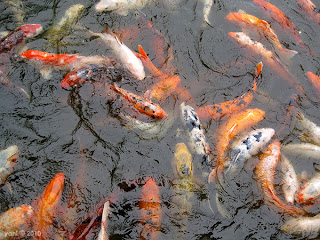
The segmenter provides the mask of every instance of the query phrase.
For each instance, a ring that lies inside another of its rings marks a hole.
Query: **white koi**
[[[96,4],[95,8],[97,12],[110,11],[114,11],[120,15],[124,16],[128,15],[129,10],[140,10],[146,6],[152,0],[102,0]]]
[[[282,148],[283,151],[288,153],[302,155],[306,157],[308,157],[316,159],[320,159],[320,147],[316,145],[309,143],[302,143],[298,144],[290,143],[291,144],[284,145]]]
[[[310,239],[314,239],[319,235],[320,227],[320,216],[316,215],[318,216],[310,217],[303,217],[295,218],[291,219],[284,223],[285,224],[281,227],[281,231],[288,233],[292,235],[298,236]]]
[[[320,127],[311,121],[306,118],[299,110],[297,113],[298,127],[301,127],[302,134],[300,137],[301,140],[307,142],[312,143],[318,145],[320,145]]]
[[[4,150],[0,151],[0,185],[5,183],[5,182],[7,178],[13,171],[13,169],[17,162],[18,158],[18,147],[15,145],[13,145]]]

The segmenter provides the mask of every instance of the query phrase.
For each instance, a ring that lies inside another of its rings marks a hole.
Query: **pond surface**
[[[188,143],[188,137],[184,132],[179,107],[184,100],[176,96],[170,96],[160,105],[169,115],[169,119],[160,123],[157,132],[147,132],[125,127],[118,114],[124,110],[121,101],[110,101],[103,88],[93,82],[85,84],[80,88],[68,91],[61,88],[60,82],[68,72],[54,70],[49,80],[44,79],[38,69],[27,62],[13,57],[5,64],[8,77],[13,84],[24,89],[30,97],[3,85],[0,86],[0,144],[1,150],[14,143],[20,150],[20,157],[14,172],[7,179],[13,190],[12,195],[4,185],[0,190],[1,212],[23,204],[30,204],[42,191],[55,174],[61,172],[65,174],[66,180],[61,201],[62,209],[54,224],[52,239],[67,239],[86,218],[94,216],[96,208],[111,198],[111,212],[108,219],[108,235],[110,239],[138,239],[141,229],[139,203],[142,186],[147,178],[152,177],[159,187],[162,213],[161,228],[157,239],[292,239],[292,236],[280,232],[281,225],[290,218],[264,203],[263,194],[257,183],[254,170],[258,157],[251,158],[245,169],[237,178],[238,187],[219,194],[224,208],[230,212],[231,218],[224,218],[219,212],[215,200],[216,188],[205,183],[201,177],[193,184],[189,211],[182,214],[180,202],[174,200],[177,194],[175,186],[179,180],[172,165],[172,161],[176,144],[180,142]],[[232,100],[251,88],[255,66],[261,59],[229,38],[228,32],[242,31],[239,27],[227,21],[224,17],[229,13],[241,10],[270,22],[284,47],[299,51],[288,66],[289,71],[297,78],[306,92],[306,96],[300,96],[299,108],[311,120],[320,125],[317,93],[305,75],[309,71],[319,75],[320,27],[303,12],[295,1],[271,1],[285,13],[301,32],[300,36],[306,45],[315,52],[315,57],[305,51],[251,1],[214,0],[209,18],[211,26],[203,22],[203,1],[183,0],[177,2],[153,1],[141,10],[153,24],[153,29],[159,31],[166,41],[164,52],[173,56],[163,67],[162,71],[180,76],[182,86],[189,91],[194,100],[189,102],[195,109],[201,106]],[[108,29],[122,37],[122,41],[134,51],[138,51],[138,44],[142,46],[157,67],[161,63],[157,62],[156,49],[160,47],[153,37],[154,33],[136,11],[130,11],[127,17],[111,12],[97,13],[94,8],[95,1],[29,1],[22,1],[24,13],[24,23],[42,24],[44,32],[28,42],[28,48],[55,53],[78,53],[85,56],[96,55],[107,55],[111,53],[104,44],[80,30],[72,31],[60,41],[53,43],[46,32],[64,16],[66,9],[75,4],[84,4],[85,10],[79,22],[81,26],[98,33]],[[258,81],[258,90],[248,108],[260,108],[266,112],[266,117],[255,128],[270,127],[276,130],[283,129],[276,137],[281,143],[300,142],[294,120],[285,123],[289,98],[296,90],[272,69],[265,65]],[[4,1],[0,1],[0,31],[12,31],[19,25],[13,11]],[[141,95],[155,82],[148,71],[145,81],[137,81],[130,77],[121,79],[121,87]],[[320,167],[311,159],[303,159],[297,156],[291,156],[291,160],[297,172],[307,171],[309,179]],[[216,132],[224,121],[203,122],[205,134],[211,150],[215,150]],[[94,239],[101,227],[96,224],[87,235],[87,239]],[[73,193],[77,196],[73,206],[66,209]],[[276,177],[276,187],[281,198],[280,177]],[[315,5],[320,6],[320,1],[314,0]],[[134,187],[125,187],[134,181]]]

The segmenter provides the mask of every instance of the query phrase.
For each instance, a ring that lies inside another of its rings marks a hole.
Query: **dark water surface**
[[[179,117],[181,99],[170,97],[161,104],[171,119],[162,125],[162,129],[155,134],[125,128],[116,115],[121,110],[121,102],[110,103],[107,99],[104,90],[91,83],[73,91],[66,91],[59,86],[66,72],[54,71],[50,80],[45,80],[36,68],[28,63],[12,58],[7,66],[8,76],[12,83],[25,89],[30,96],[30,101],[21,93],[0,85],[0,149],[16,143],[20,150],[20,158],[14,172],[7,180],[12,185],[13,195],[3,186],[0,190],[1,211],[24,204],[31,204],[57,172],[65,173],[66,181],[62,196],[62,206],[65,206],[74,191],[77,196],[74,208],[62,214],[69,214],[70,220],[67,230],[72,233],[83,220],[92,214],[95,207],[110,198],[114,199],[108,221],[108,234],[111,239],[138,239],[141,227],[138,202],[144,180],[152,176],[158,184],[161,196],[162,217],[160,239],[291,239],[291,236],[281,233],[279,229],[289,217],[278,213],[264,204],[263,195],[255,179],[254,168],[258,158],[250,160],[244,172],[237,178],[239,188],[220,193],[221,200],[232,216],[228,219],[219,214],[215,205],[215,188],[195,183],[191,200],[192,210],[181,216],[179,203],[172,201],[175,195],[173,183],[176,179],[171,163],[176,143],[188,141]],[[241,9],[248,13],[269,21],[284,46],[299,52],[288,68],[306,90],[308,96],[301,96],[300,108],[307,117],[320,125],[316,94],[306,76],[307,70],[319,75],[320,28],[300,9],[295,1],[271,1],[285,13],[301,32],[301,40],[315,52],[316,57],[306,53],[286,34],[250,1],[215,0],[209,17],[211,27],[203,22],[202,1],[184,0],[176,6],[160,1],[151,2],[143,11],[156,29],[166,37],[174,57],[163,70],[180,76],[184,87],[189,90],[195,101],[195,108],[236,98],[251,87],[255,65],[261,59],[242,48],[228,37],[228,32],[242,31],[239,27],[228,22],[224,17],[229,13]],[[23,1],[25,13],[25,23],[41,23],[45,32],[29,42],[28,48],[57,53],[79,53],[84,56],[109,54],[104,44],[87,36],[83,31],[74,31],[57,45],[49,43],[50,37],[44,33],[62,18],[66,10],[73,4],[83,4],[86,8],[84,15],[79,22],[94,33],[104,31],[107,27],[118,34],[124,29],[133,29],[124,43],[133,50],[138,51],[138,44],[142,45],[153,61],[154,51],[152,35],[135,12],[131,11],[128,16],[121,16],[115,13],[96,13],[93,1],[31,1]],[[278,131],[287,114],[286,106],[296,90],[265,64],[258,86],[258,91],[249,107],[263,109],[267,116],[257,127],[271,127]],[[12,31],[18,26],[12,12],[5,2],[0,1],[0,31]],[[149,76],[144,82],[138,82],[129,77],[121,86],[141,95],[151,86],[153,80]],[[298,133],[290,120],[278,137],[282,143],[299,142]],[[306,170],[311,178],[318,166],[311,161],[296,157],[291,159],[298,173]],[[204,123],[207,140],[213,151],[216,140],[214,134],[223,122]],[[58,217],[54,224],[55,231],[66,225],[62,217]],[[139,183],[134,188],[128,189],[124,186],[135,180]],[[98,225],[86,238],[93,239],[100,226]],[[277,189],[281,196],[280,181],[277,177]],[[209,209],[208,198],[211,203],[214,213]],[[61,233],[62,238],[68,239],[67,233]],[[320,1],[313,0],[316,5],[320,7]]]

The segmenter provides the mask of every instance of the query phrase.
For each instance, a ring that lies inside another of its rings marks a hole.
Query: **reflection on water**
[[[151,1],[142,11],[146,16],[130,10],[127,17],[113,12],[95,12],[93,1],[17,1],[14,5],[10,0],[0,2],[0,31],[12,31],[23,23],[42,24],[43,32],[35,38],[28,40],[27,48],[56,53],[79,54],[83,56],[100,55],[113,55],[104,43],[91,36],[83,28],[98,33],[107,29],[117,34],[130,49],[138,52],[138,45],[142,46],[153,63],[166,73],[180,76],[182,89],[180,94],[172,94],[159,104],[170,116],[162,121],[143,119],[136,120],[137,114],[133,108],[124,108],[125,100],[104,87],[99,78],[69,92],[61,88],[60,83],[67,71],[53,71],[49,80],[44,79],[37,68],[14,55],[7,57],[1,55],[1,66],[14,88],[6,84],[0,84],[0,148],[4,149],[11,145],[19,146],[19,159],[12,174],[7,179],[12,188],[12,194],[5,185],[0,188],[0,212],[25,204],[31,204],[41,193],[56,173],[63,173],[66,178],[59,209],[50,233],[53,239],[68,239],[72,234],[94,240],[100,230],[101,208],[108,199],[112,203],[108,220],[108,235],[110,239],[139,239],[143,220],[141,216],[141,192],[147,178],[153,178],[160,192],[161,222],[157,239],[287,239],[292,238],[280,231],[281,226],[290,218],[265,202],[254,171],[259,157],[251,158],[233,182],[222,187],[217,184],[207,184],[200,165],[194,162],[193,177],[186,179],[179,176],[172,165],[176,143],[189,143],[189,137],[180,118],[179,105],[184,101],[196,108],[235,99],[251,88],[255,66],[262,58],[237,44],[228,37],[228,33],[241,31],[240,27],[229,22],[224,18],[228,13],[240,10],[269,22],[285,48],[291,49],[299,52],[286,67],[307,92],[297,96],[298,106],[307,117],[319,124],[317,93],[305,75],[309,71],[319,75],[319,40],[319,26],[306,15],[295,1],[272,2],[282,10],[301,32],[300,38],[316,55],[312,55],[286,34],[281,27],[249,0],[234,1],[222,0],[214,1],[208,19],[203,20],[204,6],[211,1],[184,0],[180,1]],[[248,107],[261,109],[267,113],[265,119],[258,124],[256,128],[269,127],[275,129],[277,138],[282,144],[299,143],[299,131],[295,127],[295,119],[287,114],[291,94],[297,94],[294,87],[288,83],[271,67],[264,65],[254,98]],[[113,79],[123,88],[141,96],[158,80],[147,71],[147,78],[140,82],[125,73],[119,78]],[[216,132],[226,120],[202,121],[211,152],[210,158],[215,157]],[[318,170],[312,159],[304,162],[292,155],[291,160],[298,174],[306,170],[309,180]],[[75,4],[82,4],[75,21],[62,21],[68,8]],[[281,198],[281,174],[276,170],[275,187]],[[53,34],[53,26],[67,29]],[[187,91],[193,96],[191,100],[184,95]],[[187,190],[191,193],[184,196],[182,190]],[[317,214],[317,210],[311,209],[310,213]],[[21,93],[20,88],[28,95]]]

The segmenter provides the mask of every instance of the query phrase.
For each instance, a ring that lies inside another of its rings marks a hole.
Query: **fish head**
[[[2,166],[6,166],[10,172],[12,172],[14,167],[16,164],[18,160],[18,147],[15,145],[13,145],[4,150],[0,151],[0,167]]]
[[[25,35],[27,38],[30,37],[38,35],[43,29],[41,25],[39,24],[26,24],[20,27],[19,28],[19,29],[24,31]]]
[[[244,19],[245,19],[244,16],[245,14],[238,12],[231,12],[233,13],[229,13],[226,17],[227,20],[235,24],[239,24],[243,23]]]

